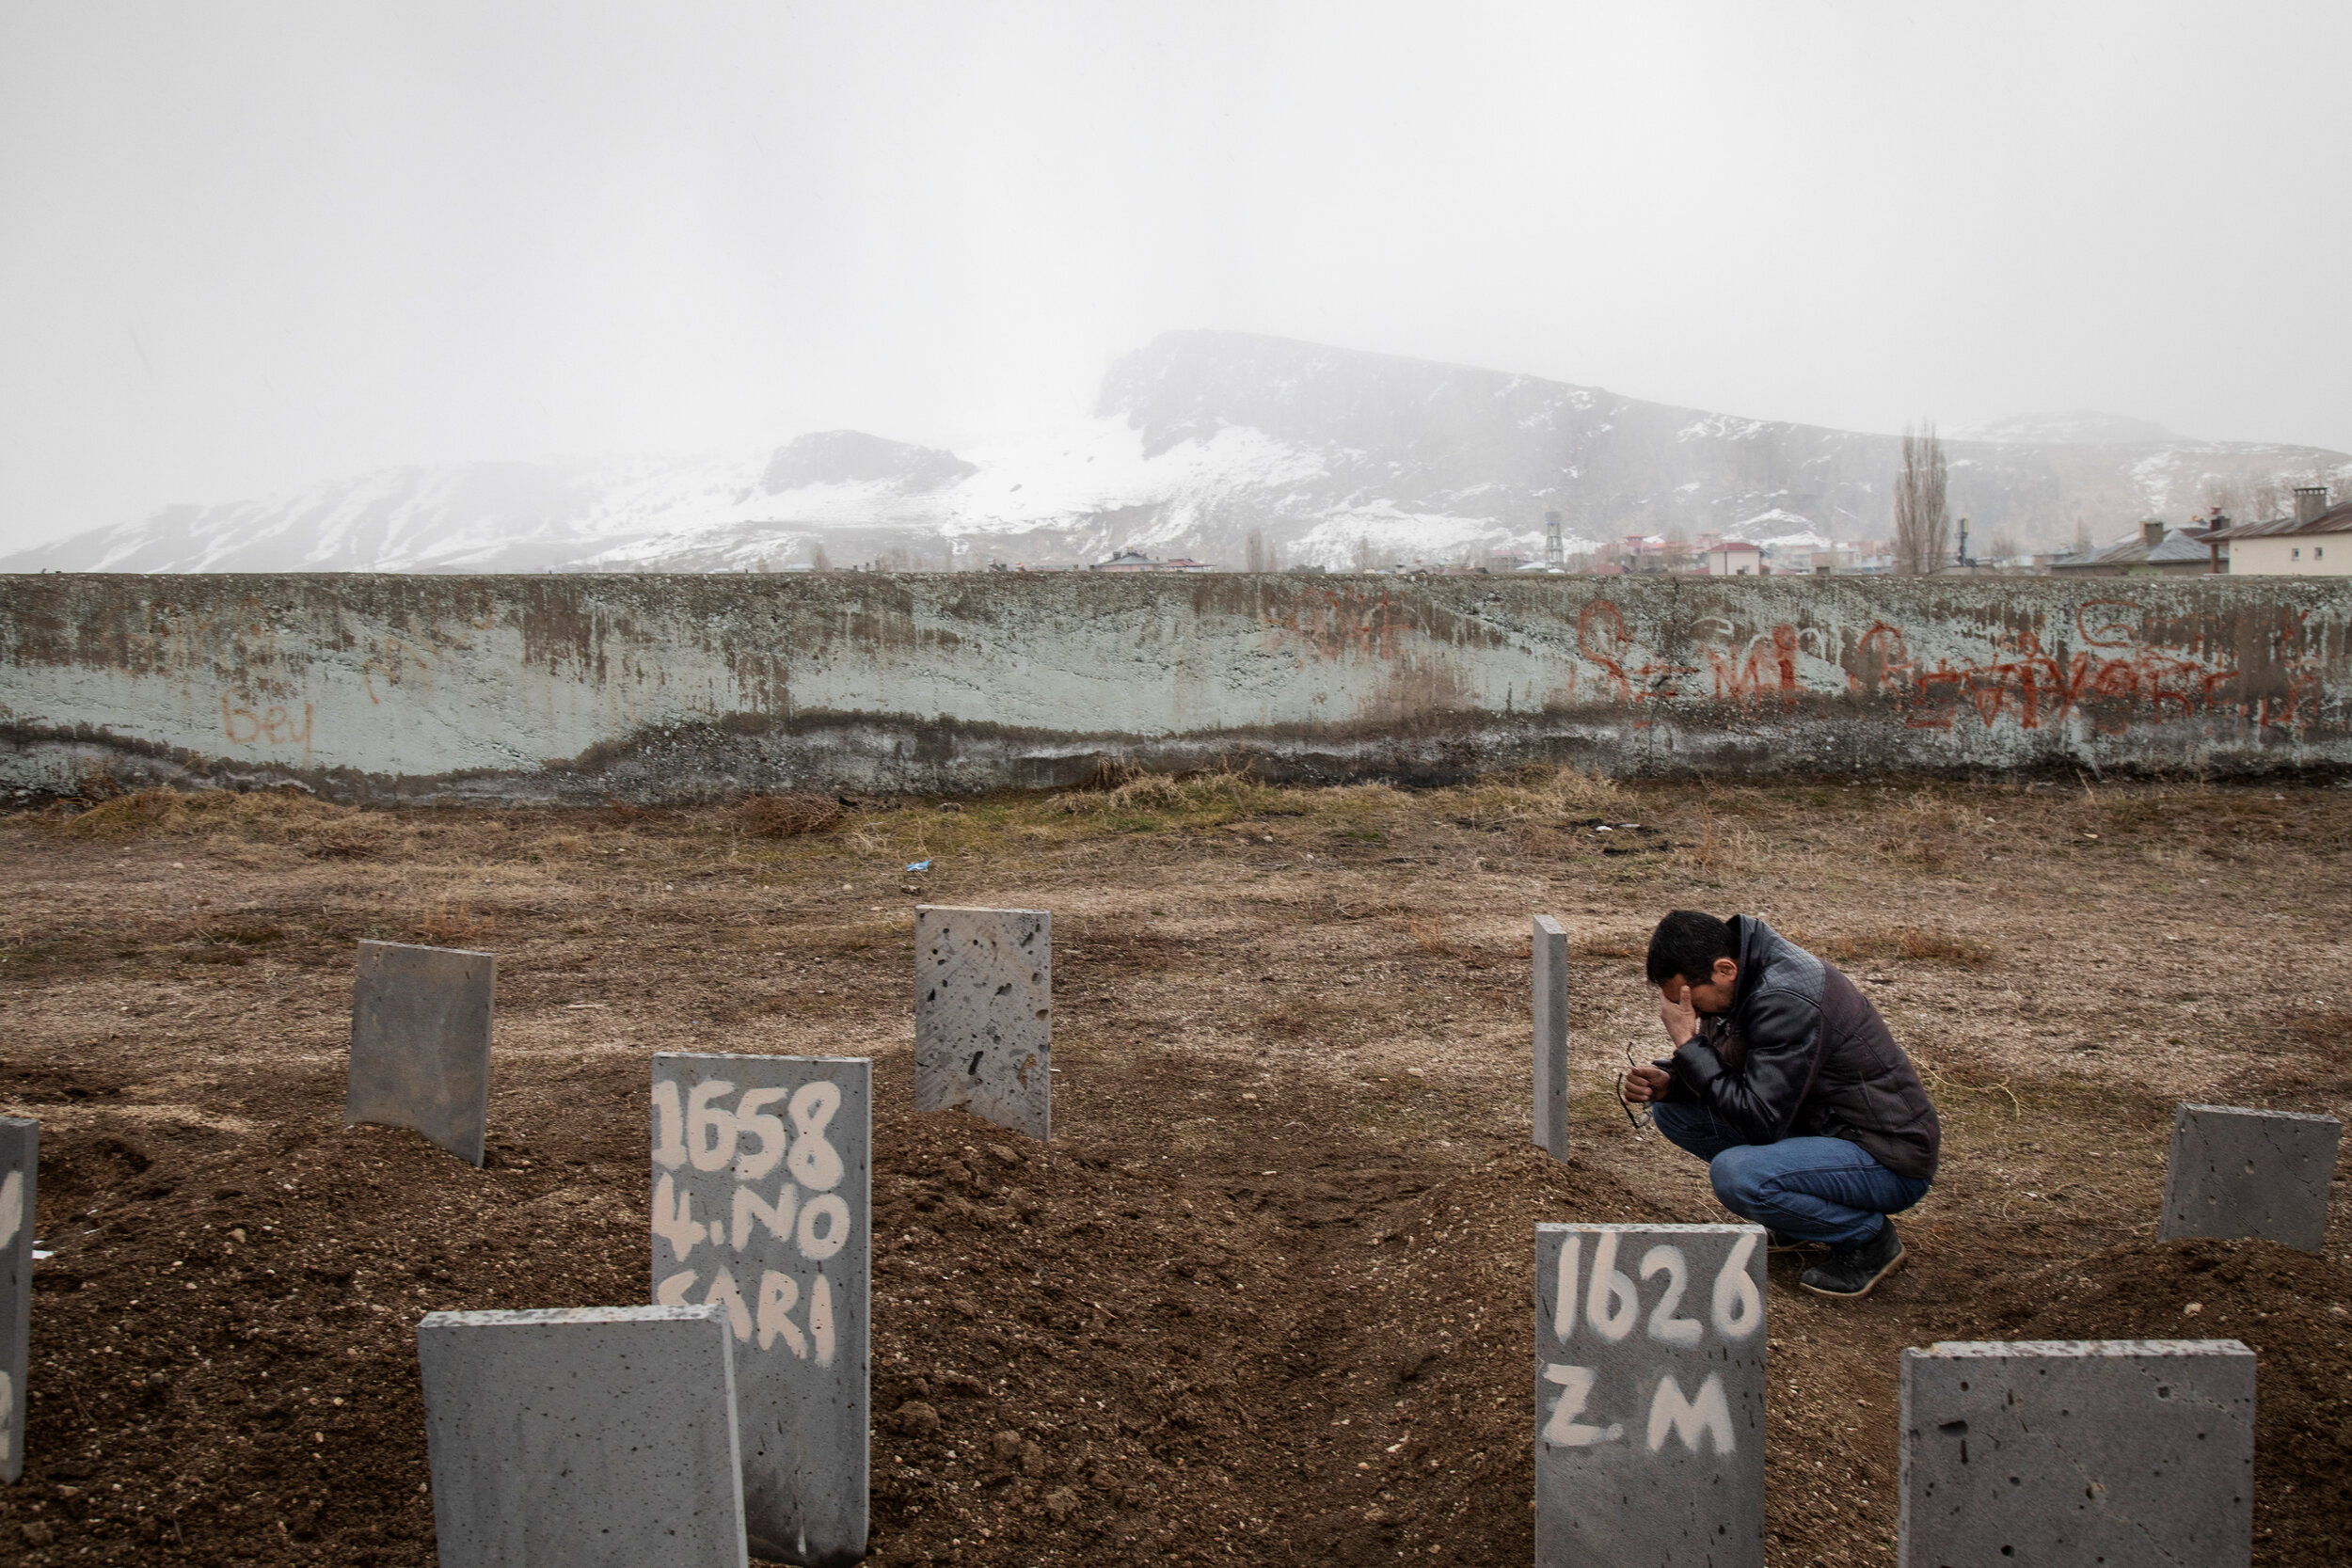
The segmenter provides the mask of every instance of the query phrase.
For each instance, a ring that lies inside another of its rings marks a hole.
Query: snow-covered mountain
[[[1238,565],[1253,531],[1288,565],[1452,560],[1511,548],[1540,556],[1546,512],[1561,512],[1570,538],[1598,545],[1632,534],[1715,532],[1753,540],[1886,536],[1899,439],[1672,407],[1571,384],[1241,334],[1170,332],[1110,368],[1090,415],[1052,430],[942,451],[846,430],[803,436],[772,451],[701,459],[566,464],[505,463],[389,470],[263,500],[179,507],[0,560],[0,570],[221,571],[757,570],[874,561],[914,569],[1089,562],[1124,548]],[[2105,538],[2153,514],[2182,520],[2217,499],[2243,515],[2296,483],[2352,481],[2352,456],[2317,448],[2195,442],[2106,415],[2004,420],[1997,439],[1947,441],[1952,502],[1978,539],[2071,540],[2079,525]]]

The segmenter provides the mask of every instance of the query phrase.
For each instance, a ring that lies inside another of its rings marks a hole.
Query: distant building
[[[2289,517],[2219,528],[2206,536],[2212,570],[2235,575],[2352,576],[2352,500],[2328,507],[2327,490],[2314,486],[2296,489],[2296,513]]]
[[[1089,565],[1087,570],[1098,572],[1131,573],[1151,572],[1207,572],[1215,569],[1210,565],[1184,558],[1162,560],[1151,558],[1138,551],[1124,550],[1104,561]]]
[[[2142,522],[2138,535],[2083,554],[2061,557],[2049,562],[2050,573],[2059,576],[2098,577],[2208,576],[2214,569],[2207,543],[2208,529],[2173,529],[2156,518]]]
[[[1702,558],[1704,573],[1712,577],[1765,576],[1764,553],[1760,546],[1738,541],[1723,541],[1710,544],[1705,548]]]

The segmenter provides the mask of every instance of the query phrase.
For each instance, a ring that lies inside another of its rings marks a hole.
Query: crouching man
[[[1900,1262],[1904,1250],[1890,1215],[1912,1208],[1928,1191],[1938,1163],[1940,1124],[1918,1074],[1874,1006],[1843,974],[1750,916],[1721,920],[1693,911],[1674,911],[1660,922],[1647,949],[1646,978],[1661,990],[1661,1018],[1675,1047],[1673,1057],[1629,1070],[1623,1094],[1629,1103],[1650,1103],[1654,1124],[1671,1142],[1708,1162],[1714,1193],[1728,1210],[1771,1230],[1772,1246],[1824,1243],[1830,1255],[1800,1276],[1804,1289],[1831,1297],[1862,1297]]]

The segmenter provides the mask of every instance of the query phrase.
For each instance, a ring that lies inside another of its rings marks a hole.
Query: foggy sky
[[[754,449],[840,425],[940,445],[1079,412],[1107,360],[1168,327],[1228,327],[1528,372],[1688,405],[1867,430],[2084,407],[2142,417],[2200,436],[2352,445],[2352,321],[2343,283],[2352,214],[2339,89],[2352,28],[2345,6],[1203,4],[936,5],[106,3],[0,0],[0,552],[183,500],[223,501],[398,463]]]

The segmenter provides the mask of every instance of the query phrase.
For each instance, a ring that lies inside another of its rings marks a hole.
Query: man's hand
[[[1677,984],[1661,987],[1660,1017],[1674,1045],[1678,1048],[1698,1033],[1698,1016],[1692,1003],[1688,987]]]
[[[1623,1097],[1628,1105],[1652,1102],[1663,1097],[1672,1077],[1666,1070],[1653,1064],[1637,1064],[1628,1069],[1623,1080]]]

